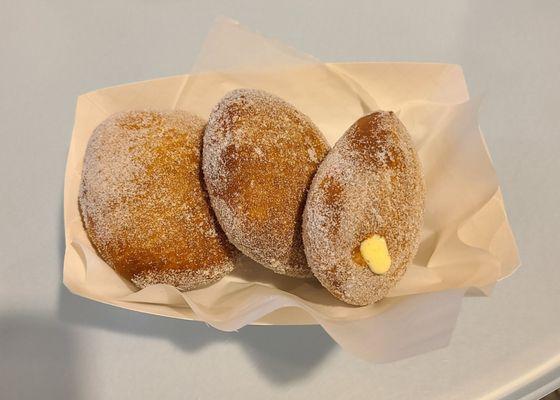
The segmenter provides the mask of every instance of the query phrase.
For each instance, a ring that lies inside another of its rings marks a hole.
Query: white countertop
[[[0,211],[0,399],[99,399],[103,398],[274,399],[505,399],[538,398],[560,385],[560,269],[554,249],[560,244],[560,118],[560,2],[433,1],[428,4],[395,1],[370,5],[370,1],[338,2],[316,1],[219,1],[196,4],[178,1],[36,1],[4,3],[0,12],[0,133],[0,172],[2,180]],[[220,13],[231,16],[270,37],[274,37],[326,61],[424,61],[462,64],[472,95],[484,95],[480,121],[498,173],[523,265],[513,276],[499,284],[490,298],[466,298],[450,347],[392,364],[374,365],[345,354],[319,327],[249,327],[228,335],[201,324],[149,316],[113,308],[71,295],[60,283],[64,245],[62,223],[62,190],[65,161],[73,120],[76,97],[83,92],[112,85],[187,72],[214,17]]]

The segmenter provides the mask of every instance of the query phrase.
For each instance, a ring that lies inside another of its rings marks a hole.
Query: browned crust
[[[233,269],[233,249],[219,228],[211,210],[203,184],[200,162],[204,120],[182,111],[131,111],[116,114],[108,118],[94,130],[86,150],[79,197],[79,206],[85,230],[101,258],[123,276],[141,288],[151,284],[166,283],[187,291],[217,281]]]
[[[321,164],[310,187],[303,219],[303,239],[308,262],[315,276],[336,297],[350,304],[366,305],[382,299],[403,275],[417,250],[423,217],[425,190],[420,163],[408,132],[393,112],[378,111],[361,118],[347,130]],[[389,271],[383,275],[376,275],[367,267],[358,250],[361,241],[375,233],[385,238],[392,261]]]
[[[278,273],[296,277],[308,277],[312,276],[306,261],[301,238],[301,220],[307,189],[318,165],[328,151],[328,145],[317,127],[304,115],[282,99],[262,91],[245,89],[240,89],[227,94],[216,106],[210,116],[204,138],[202,168],[213,208],[220,223],[230,241],[245,254],[266,267]]]

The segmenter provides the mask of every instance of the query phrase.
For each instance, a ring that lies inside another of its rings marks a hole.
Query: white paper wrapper
[[[507,220],[497,180],[477,122],[477,103],[470,101],[461,68],[455,65],[402,63],[370,63],[324,64],[251,32],[228,20],[220,20],[210,34],[193,69],[194,75],[173,77],[102,89],[79,97],[66,171],[64,200],[66,243],[64,283],[74,294],[128,309],[177,318],[201,320],[221,330],[232,331],[249,324],[320,324],[339,345],[361,358],[381,362],[400,359],[445,346],[449,341],[465,293],[488,294],[496,282],[512,273],[519,263],[516,245]],[[423,239],[417,256],[403,278],[384,300],[366,307],[349,306],[335,299],[316,282],[277,275],[244,258],[231,275],[204,289],[183,293],[170,286],[158,285],[138,291],[103,262],[89,243],[81,222],[77,201],[83,158],[90,134],[99,123],[115,112],[134,109],[185,109],[205,117],[225,92],[238,87],[249,87],[267,90],[287,100],[311,118],[333,144],[358,117],[377,108],[397,111],[413,137],[422,162],[428,191]]]

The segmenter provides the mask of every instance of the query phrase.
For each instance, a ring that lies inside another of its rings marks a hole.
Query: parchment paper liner
[[[64,205],[67,249],[64,264],[64,283],[74,294],[128,309],[178,318],[200,320],[224,331],[236,330],[248,324],[320,324],[339,345],[361,358],[379,362],[400,359],[441,347],[448,343],[466,290],[479,295],[488,294],[496,282],[512,273],[519,263],[515,242],[508,223],[497,180],[477,122],[477,103],[470,101],[461,68],[455,65],[403,63],[369,63],[323,64],[308,56],[302,56],[276,42],[271,42],[227,20],[221,20],[213,29],[193,70],[196,74],[153,80],[98,90],[79,97],[66,171]],[[412,135],[422,161],[428,191],[423,239],[417,256],[404,277],[385,300],[366,307],[352,307],[336,300],[316,282],[278,276],[245,258],[235,272],[211,287],[184,293],[163,284],[137,291],[102,261],[92,248],[82,227],[77,204],[77,196],[84,152],[91,132],[101,121],[114,112],[133,109],[186,109],[205,117],[223,94],[236,87],[255,87],[275,93],[295,105],[318,125],[331,144],[361,115],[377,108],[395,110]],[[250,49],[251,58],[242,57]]]

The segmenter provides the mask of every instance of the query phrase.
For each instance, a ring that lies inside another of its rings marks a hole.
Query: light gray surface
[[[560,2],[436,1],[425,2],[317,1],[201,2],[171,1],[44,1],[2,2],[0,10],[0,171],[2,182],[0,205],[0,398],[136,399],[153,398],[231,399],[344,398],[434,399],[519,398],[549,384],[560,375],[560,270],[556,251],[560,242],[560,156],[560,50]],[[389,365],[371,365],[342,352],[318,327],[248,327],[235,334],[223,334],[204,325],[142,315],[94,303],[69,294],[60,284],[63,252],[62,207],[63,174],[76,97],[83,92],[116,84],[184,73],[189,68],[215,15],[224,14],[326,61],[436,61],[462,64],[473,95],[485,93],[480,119],[501,183],[524,266],[513,276],[499,285],[491,298],[466,298],[451,345],[445,349]]]

